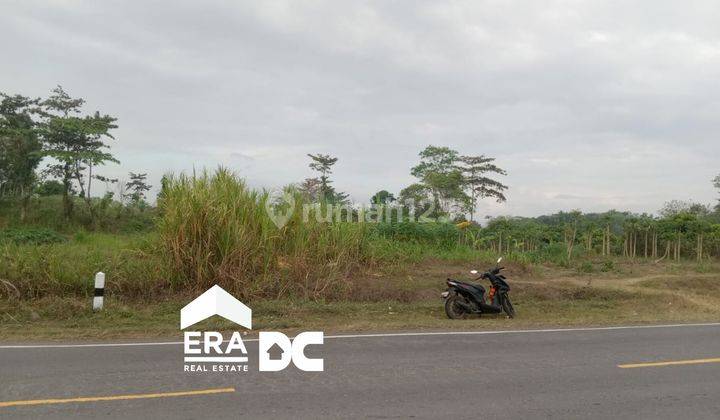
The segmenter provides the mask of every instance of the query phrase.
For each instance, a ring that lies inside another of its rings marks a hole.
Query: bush
[[[537,263],[541,263],[550,262],[566,268],[569,267],[569,262],[567,258],[567,249],[564,243],[555,242],[557,243],[548,244],[541,246],[538,250],[529,252],[528,254],[532,262]]]
[[[585,273],[589,274],[595,272],[595,268],[592,262],[590,261],[583,261],[578,268],[578,272]]]
[[[373,227],[380,236],[401,241],[407,241],[442,248],[448,250],[457,246],[460,238],[460,231],[455,225],[448,223],[429,223],[407,222],[399,223],[378,223]]]
[[[37,245],[59,243],[67,241],[65,237],[52,230],[43,228],[7,228],[5,229],[0,229],[0,243],[5,242],[10,242],[16,244],[26,244]]]
[[[616,268],[614,262],[611,260],[606,260],[602,262],[600,269],[601,272],[607,272],[614,271]]]

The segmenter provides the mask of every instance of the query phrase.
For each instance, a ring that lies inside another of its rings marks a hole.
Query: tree
[[[64,188],[63,184],[56,180],[46,180],[36,186],[35,193],[41,196],[45,196],[60,195],[64,192]]]
[[[34,118],[40,114],[39,99],[32,99],[18,95],[11,96],[0,92],[0,196],[7,195],[18,197],[21,202],[21,220],[25,219],[30,196],[37,178],[35,171],[42,158],[42,144],[38,137],[37,123]]]
[[[428,188],[424,184],[418,183],[414,183],[400,191],[399,199],[405,212],[409,214],[412,212],[416,218],[422,215],[429,217],[437,217],[437,209],[433,207],[433,202]]]
[[[704,217],[710,214],[711,212],[710,208],[705,205],[691,201],[677,200],[672,200],[665,203],[662,209],[658,210],[660,215],[665,218],[671,218],[682,213],[688,213],[700,217]]]
[[[655,226],[655,222],[654,218],[650,215],[646,214],[639,215],[637,222],[637,226],[642,234],[643,250],[643,254],[644,258],[654,257],[653,248],[654,243],[654,239],[653,235]]]
[[[93,179],[109,182],[115,181],[93,173],[93,168],[108,162],[120,163],[107,150],[110,146],[105,143],[106,139],[114,139],[109,130],[117,128],[114,117],[97,112],[93,115],[79,116],[85,100],[71,98],[59,85],[43,103],[48,116],[42,127],[42,136],[46,146],[45,155],[54,158],[56,162],[48,166],[48,173],[60,179],[64,186],[63,199],[64,216],[69,220],[72,216],[73,208],[71,197],[75,186],[79,187],[80,196],[86,201],[92,222],[96,219],[91,197],[91,187]]]
[[[157,201],[161,201],[167,194],[168,189],[170,185],[170,177],[166,174],[161,177],[160,184],[160,190],[158,193],[157,197]],[[160,208],[162,207],[159,203],[158,206]]]
[[[411,169],[411,174],[419,179],[424,186],[430,191],[437,213],[448,214],[454,209],[464,210],[468,205],[471,199],[464,191],[464,179],[462,173],[457,166],[459,156],[457,152],[447,147],[439,147],[430,145],[420,152],[420,163]]]
[[[703,257],[705,245],[705,236],[712,233],[712,227],[711,223],[707,220],[703,218],[697,218],[689,224],[689,228],[690,232],[695,235],[696,243],[695,255],[698,262],[701,262]]]
[[[579,221],[582,215],[582,213],[578,210],[574,210],[569,213],[570,215],[570,221],[566,225],[564,231],[564,241],[566,245],[567,256],[567,260],[570,261],[573,251],[577,234]]]
[[[313,202],[318,201],[320,196],[321,180],[318,178],[307,178],[297,186],[297,189],[305,200],[309,202]]]
[[[129,172],[130,181],[125,184],[126,197],[130,199],[133,204],[137,205],[145,201],[145,192],[149,191],[152,186],[146,183],[147,173],[137,173]]]
[[[505,202],[506,198],[504,194],[508,187],[505,185],[485,175],[491,173],[502,175],[507,175],[505,171],[494,164],[495,158],[491,158],[481,155],[479,156],[460,156],[458,160],[460,164],[458,168],[461,172],[463,176],[464,184],[470,191],[469,209],[471,222],[473,220],[478,198],[490,197],[495,198],[497,202]]]
[[[386,204],[390,204],[396,200],[393,194],[385,190],[380,190],[371,197],[370,200],[371,204],[380,205]]]
[[[346,193],[340,192],[336,192],[334,188],[330,185],[332,182],[329,177],[332,172],[332,167],[339,159],[326,154],[308,154],[312,161],[309,165],[310,168],[320,173],[320,177],[319,194],[318,199],[329,203],[342,204],[347,202],[348,196]]]

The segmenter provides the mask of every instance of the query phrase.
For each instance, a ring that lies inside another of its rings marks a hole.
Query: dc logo
[[[291,362],[299,369],[305,371],[323,371],[324,367],[324,359],[310,359],[305,354],[305,349],[307,345],[323,344],[324,338],[323,332],[304,332],[298,335],[292,340],[282,333],[278,332],[259,332],[259,371],[280,371],[288,367]]]
[[[234,331],[229,341],[224,339],[219,331],[184,331],[184,372],[248,372],[249,354],[239,331]],[[258,357],[260,371],[282,371],[292,363],[299,369],[305,371],[324,371],[324,362],[322,358],[308,358],[305,354],[306,347],[310,345],[322,345],[324,341],[324,333],[319,331],[301,333],[292,340],[280,332],[260,332],[258,339],[259,352]],[[219,286],[215,285],[181,309],[180,320],[181,331],[212,316],[218,315],[248,329],[252,329],[252,310]]]

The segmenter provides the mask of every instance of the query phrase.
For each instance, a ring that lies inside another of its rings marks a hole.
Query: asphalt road
[[[500,418],[507,419],[549,418],[720,419],[720,363],[711,359],[720,358],[720,325],[699,326],[550,332],[523,332],[483,335],[426,335],[326,338],[324,346],[308,348],[308,356],[322,356],[325,360],[325,372],[301,372],[292,367],[280,372],[257,372],[257,342],[246,343],[251,356],[248,373],[183,373],[182,345],[121,346],[66,348],[0,348],[0,418],[208,418]],[[233,387],[235,391],[213,394],[1,407],[2,402],[117,395],[163,393]],[[648,362],[693,360],[708,359],[703,363],[623,369],[617,365]]]

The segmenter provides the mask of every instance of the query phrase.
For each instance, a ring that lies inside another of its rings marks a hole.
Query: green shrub
[[[527,253],[533,263],[543,263],[550,262],[566,268],[570,266],[567,257],[567,249],[565,244],[557,242],[550,244],[546,244],[533,251]]]
[[[607,272],[614,271],[616,268],[614,262],[611,260],[607,260],[603,261],[600,267],[600,271],[603,272]]]
[[[372,227],[381,236],[401,241],[406,241],[443,248],[447,250],[451,249],[458,245],[461,231],[455,225],[448,223],[429,223],[407,222],[401,222],[399,223],[378,223]]]
[[[16,244],[29,244],[34,245],[49,244],[65,242],[67,239],[63,236],[52,230],[43,228],[36,228],[25,227],[21,228],[12,228],[0,229],[0,243],[5,242],[10,242]]]
[[[595,272],[595,268],[592,262],[590,261],[583,261],[578,267],[578,271],[582,273],[591,273]]]

